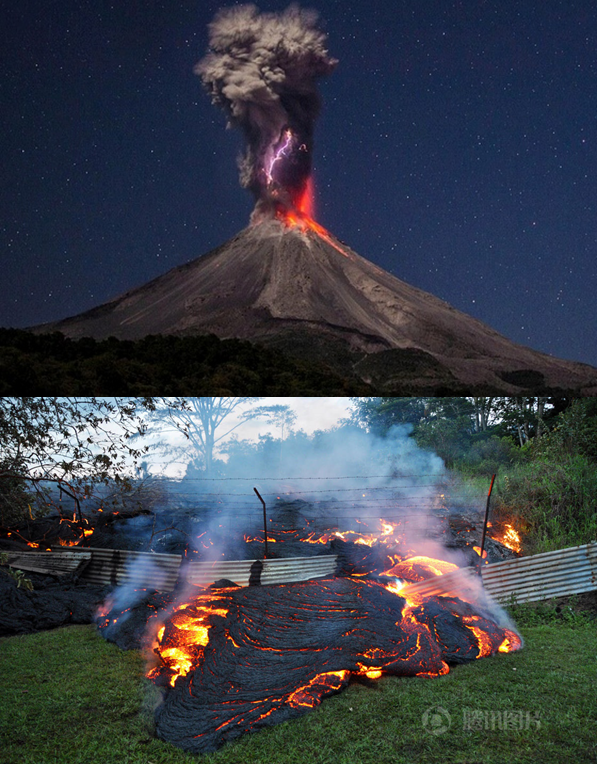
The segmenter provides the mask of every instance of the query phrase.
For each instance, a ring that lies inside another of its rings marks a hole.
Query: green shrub
[[[518,626],[534,626],[560,624],[564,624],[574,628],[586,626],[596,621],[596,613],[579,606],[579,595],[568,596],[564,601],[551,600],[525,603],[518,603],[515,596],[512,596],[510,601],[505,608],[509,614]]]
[[[595,464],[596,460],[596,398],[581,398],[573,400],[570,406],[558,416],[555,427],[542,437],[532,442],[531,451],[534,456],[560,460],[563,454],[573,455],[578,454],[585,457]]]
[[[499,516],[509,517],[515,521],[515,525],[524,530],[524,552],[537,553],[592,542],[596,537],[596,490],[597,486],[595,466],[582,454],[568,455],[563,453],[558,460],[545,456],[515,467],[502,477],[496,491],[496,511]]]
[[[484,434],[483,436],[475,436],[469,448],[463,455],[456,465],[460,471],[478,475],[491,476],[519,462],[521,455],[521,451],[509,437],[499,437],[495,435],[488,436]]]

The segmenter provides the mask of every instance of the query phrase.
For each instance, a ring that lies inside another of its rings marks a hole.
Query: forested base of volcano
[[[271,395],[363,395],[373,390],[355,375],[338,373],[328,364],[291,357],[278,350],[236,339],[222,340],[213,335],[193,336],[149,336],[136,341],[115,339],[97,340],[88,337],[74,340],[57,333],[37,335],[28,331],[0,328],[0,388],[5,395],[12,394],[42,395],[59,389],[66,394],[129,395],[166,394],[170,395],[209,394],[224,390],[233,390],[237,393]]]

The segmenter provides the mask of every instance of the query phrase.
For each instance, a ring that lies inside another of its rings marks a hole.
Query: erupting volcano
[[[315,11],[301,9],[294,4],[282,13],[260,13],[255,6],[247,5],[221,10],[210,25],[209,52],[195,68],[215,103],[226,111],[231,124],[240,127],[246,139],[246,153],[239,161],[241,185],[252,191],[257,201],[254,218],[306,214],[306,194],[311,170],[314,123],[321,107],[316,85],[317,79],[331,72],[337,62],[329,56],[325,46],[326,36],[317,26],[318,15]]]
[[[242,338],[328,365],[337,373],[372,384],[380,392],[437,394],[482,392],[506,394],[593,393],[596,385],[595,369],[584,364],[564,361],[515,344],[482,323],[431,295],[411,286],[359,256],[313,219],[312,157],[314,125],[320,109],[316,80],[331,73],[337,62],[327,54],[325,34],[317,27],[317,13],[292,6],[282,13],[260,13],[253,5],[223,9],[210,25],[209,53],[194,68],[216,104],[226,112],[230,125],[243,130],[247,148],[239,161],[241,185],[251,191],[256,200],[249,227],[215,250],[109,302],[77,316],[33,328],[37,333],[59,331],[70,337],[138,339],[150,334],[196,335],[213,333],[221,339]]]

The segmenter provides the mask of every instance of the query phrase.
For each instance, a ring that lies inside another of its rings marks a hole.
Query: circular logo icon
[[[428,708],[422,716],[422,725],[427,732],[434,735],[439,735],[444,733],[450,728],[451,722],[451,717],[448,711],[442,707],[438,706]]]

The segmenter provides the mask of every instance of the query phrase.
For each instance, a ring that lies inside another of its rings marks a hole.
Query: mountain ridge
[[[205,254],[80,315],[30,328],[35,333],[59,331],[70,337],[137,339],[152,334],[214,334],[222,339],[235,338],[261,343],[287,352],[327,362],[335,369],[388,389],[408,384],[404,372],[405,351],[421,353],[425,376],[436,366],[442,388],[454,384],[488,387],[504,394],[539,391],[572,391],[583,394],[595,394],[596,370],[586,364],[562,360],[514,343],[491,328],[431,294],[410,285],[365,259],[319,226],[291,225],[272,217],[245,228],[228,241]]]

